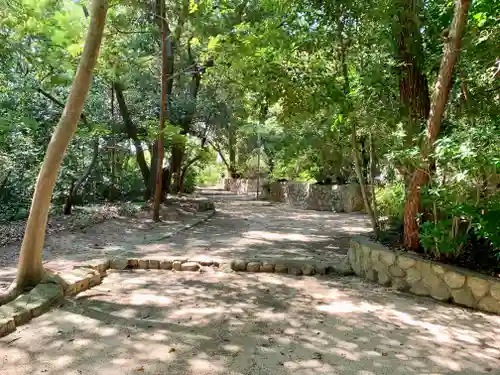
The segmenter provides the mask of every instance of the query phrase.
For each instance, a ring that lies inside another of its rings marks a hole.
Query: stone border
[[[434,299],[472,308],[491,313],[500,314],[500,279],[495,278],[462,268],[423,259],[418,256],[407,253],[397,253],[382,245],[371,241],[363,236],[351,238],[348,256],[349,263],[356,275],[385,286],[391,286],[397,290],[406,291],[421,296],[430,296]]]
[[[106,276],[106,272],[110,267],[110,260],[96,260],[77,266],[70,272],[54,273],[49,272],[45,279],[28,293],[20,296],[13,301],[0,306],[0,338],[15,331],[17,327],[28,322],[33,318],[41,315],[49,310],[51,306],[57,303],[65,296],[72,296],[77,294],[101,283],[102,278]],[[197,218],[192,222],[187,224],[178,229],[168,233],[157,240],[165,239],[205,222],[215,215],[216,209],[207,211],[202,217]]]
[[[236,259],[220,261],[211,260],[204,258],[185,259],[175,258],[150,259],[128,258],[114,258],[110,260],[97,260],[75,266],[72,271],[49,275],[45,280],[28,293],[0,307],[0,338],[15,331],[17,327],[46,312],[65,296],[73,296],[101,283],[102,278],[106,276],[108,270],[155,269],[159,270],[203,272],[205,267],[216,268],[224,272],[262,272],[287,274],[297,276],[303,275],[307,276],[333,274],[348,275],[353,274],[352,270],[347,262],[347,258],[342,263],[330,263],[277,259]]]

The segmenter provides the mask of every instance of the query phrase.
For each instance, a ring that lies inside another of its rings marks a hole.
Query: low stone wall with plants
[[[258,182],[257,179],[224,179],[224,189],[232,192],[239,195],[243,195],[249,193],[253,193],[257,191]],[[261,186],[263,181],[261,180]]]
[[[423,259],[415,255],[404,253],[396,253],[384,246],[362,237],[354,237],[351,241],[348,257],[349,262],[356,275],[386,286],[391,286],[395,289],[405,291],[422,296],[429,296],[437,300],[451,302],[460,305],[473,308],[492,313],[500,314],[500,279],[495,278],[464,269]]]
[[[322,211],[347,212],[352,212],[363,211],[364,207],[360,187],[358,184],[335,185],[320,185],[307,183],[291,182],[274,182],[268,185],[268,188],[263,190],[262,197],[273,201],[287,203],[300,208]]]

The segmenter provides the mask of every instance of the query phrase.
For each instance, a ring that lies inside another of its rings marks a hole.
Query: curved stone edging
[[[0,337],[5,336],[15,331],[17,327],[28,322],[33,318],[41,315],[49,310],[52,306],[58,302],[65,296],[72,296],[77,294],[101,283],[102,278],[106,276],[106,272],[110,267],[110,260],[96,260],[74,267],[73,271],[58,273],[48,272],[47,278],[28,293],[20,296],[14,300],[4,305],[0,306]],[[208,211],[200,217],[178,229],[164,235],[160,239],[168,238],[176,234],[200,224],[208,220],[215,215],[216,209]],[[186,271],[189,265],[182,265]]]
[[[371,241],[364,237],[359,236],[351,239],[348,255],[349,263],[356,275],[385,286],[391,286],[395,289],[405,291],[422,296],[429,296],[437,300],[449,302],[487,312],[500,314],[500,280],[495,278],[465,269],[424,259],[408,253],[397,253],[380,244]]]

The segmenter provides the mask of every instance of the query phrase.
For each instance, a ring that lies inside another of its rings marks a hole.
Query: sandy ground
[[[128,218],[107,221],[98,225],[79,231],[57,233],[46,238],[43,257],[45,267],[55,271],[67,270],[86,260],[108,258],[115,256],[145,258],[176,256],[187,258],[204,257],[221,261],[228,258],[283,257],[289,259],[310,259],[336,261],[347,252],[349,237],[355,234],[364,233],[370,230],[367,218],[362,214],[336,214],[329,212],[307,211],[292,208],[285,205],[252,200],[251,196],[244,197],[217,190],[206,190],[202,193],[216,202],[217,214],[205,224],[166,239],[164,235],[179,229],[187,223],[197,221],[202,213],[192,216],[171,214],[165,208],[164,222],[160,224],[153,223],[150,217]],[[15,277],[19,245],[9,245],[0,249],[0,289],[7,288]]]
[[[113,375],[142,374],[215,375],[353,374],[358,375],[393,374],[498,374],[500,367],[500,318],[408,295],[399,294],[355,278],[297,277],[273,274],[228,274],[218,271],[201,273],[157,271],[124,271],[111,273],[102,284],[80,295],[0,340],[0,374],[16,375],[41,374],[100,374]]]
[[[55,374],[79,374],[270,375],[354,374],[358,375],[395,374],[500,374],[500,318],[418,297],[399,293],[350,277],[298,277],[274,274],[234,274],[210,269],[205,273],[171,272],[158,270],[111,272],[101,285],[79,295],[0,340],[0,375]],[[185,223],[177,221],[154,228],[139,220],[110,221],[80,233],[69,233],[52,236],[47,241],[47,260],[52,267],[70,267],[76,262],[99,256],[123,255],[141,257],[176,255],[184,257],[206,256],[211,258],[260,257],[282,257],[297,259],[333,260],[341,258],[346,252],[350,235],[370,231],[364,215],[303,211],[212,191],[211,195],[217,202],[218,213],[206,223],[168,239],[161,239],[164,232]]]

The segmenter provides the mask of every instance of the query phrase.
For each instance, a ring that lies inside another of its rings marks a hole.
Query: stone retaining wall
[[[255,193],[257,190],[258,183],[257,179],[234,179],[228,178],[230,179],[224,179],[224,188],[226,191],[230,191],[234,193],[239,195],[243,195],[251,192]],[[260,182],[261,187],[265,183],[265,179],[261,179]]]
[[[386,247],[362,237],[354,237],[351,241],[348,257],[351,266],[356,275],[386,286],[391,286],[395,289],[409,292],[417,295],[428,296],[441,301],[452,302],[456,304],[477,309],[488,312],[500,314],[500,279],[494,278],[468,270],[423,259],[415,255],[404,253],[396,253]]]
[[[306,183],[292,182],[274,182],[269,185],[268,189],[264,189],[261,197],[274,201],[287,203],[303,209],[309,209],[321,211],[348,212],[354,212],[363,211],[364,206],[359,184],[335,185],[319,185]]]

